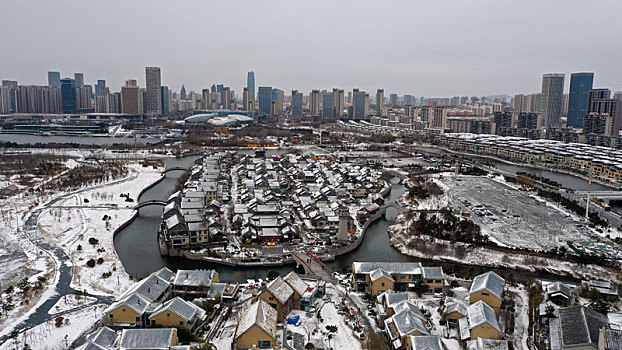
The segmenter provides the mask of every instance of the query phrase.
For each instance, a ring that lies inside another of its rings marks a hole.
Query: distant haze
[[[440,96],[529,93],[540,90],[542,72],[566,72],[566,91],[570,72],[595,71],[594,86],[622,90],[622,46],[620,42],[622,1],[529,0],[523,1],[484,0],[396,1],[341,0],[301,1],[292,0],[202,1],[127,0],[123,1],[4,1],[0,15],[0,79],[16,79],[21,84],[47,84],[47,70],[59,70],[64,78],[76,72],[85,72],[85,83],[94,84],[97,79],[105,79],[112,91],[117,91],[126,79],[136,78],[141,86],[145,85],[144,66],[153,65],[162,67],[162,83],[178,93],[183,83],[187,90],[199,91],[213,83],[224,83],[240,94],[249,70],[255,70],[256,86],[266,85],[281,88],[288,94],[293,87],[307,94],[311,89],[358,88],[374,92],[376,88],[384,88],[387,95],[393,92],[427,97]]]

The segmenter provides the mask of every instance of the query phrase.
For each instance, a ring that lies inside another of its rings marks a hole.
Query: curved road
[[[50,201],[39,208],[32,211],[25,222],[24,229],[30,239],[39,249],[44,250],[51,254],[58,264],[59,277],[55,285],[49,285],[48,288],[54,288],[55,293],[32,312],[26,319],[15,326],[11,331],[0,337],[0,345],[4,344],[10,337],[11,333],[24,331],[32,328],[46,321],[51,318],[73,312],[98,304],[111,304],[114,299],[112,296],[106,296],[85,294],[96,299],[96,300],[88,304],[58,313],[50,313],[51,308],[65,295],[80,293],[70,285],[73,278],[73,265],[70,258],[59,246],[43,237],[38,228],[38,220],[39,216],[44,210],[54,206],[58,202],[74,195],[95,189],[103,188],[135,179],[138,175],[135,170],[128,168],[130,176],[114,181],[82,189],[62,195]]]

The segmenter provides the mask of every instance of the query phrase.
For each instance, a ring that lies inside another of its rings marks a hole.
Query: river
[[[277,270],[283,275],[296,268],[292,265],[277,267],[256,268],[232,267],[175,257],[161,256],[156,237],[162,211],[160,206],[151,206],[140,209],[140,214],[134,221],[116,235],[114,241],[116,250],[127,272],[134,277],[141,278],[165,266],[173,270],[182,269],[214,269],[219,273],[221,281],[229,281],[264,278],[270,270]],[[444,270],[472,276],[491,269],[480,267],[447,263],[410,257],[402,254],[390,245],[388,230],[390,223],[397,213],[394,209],[388,208],[386,216],[388,220],[384,218],[375,222],[368,227],[365,238],[359,247],[350,253],[337,257],[335,261],[326,264],[335,271],[344,270],[350,268],[353,261],[375,261],[420,262],[425,266],[442,266]],[[166,200],[174,187],[177,179],[181,174],[177,172],[170,172],[164,180],[146,192],[139,198],[139,202],[156,199],[161,200]],[[512,275],[517,280],[538,278],[552,280],[574,281],[568,278],[561,278],[551,274],[543,273],[534,273],[504,269],[492,269],[504,276]],[[177,159],[169,159],[165,162],[167,167],[185,167],[191,165],[197,156]],[[403,185],[395,182],[387,202],[393,202],[403,194],[405,190]]]

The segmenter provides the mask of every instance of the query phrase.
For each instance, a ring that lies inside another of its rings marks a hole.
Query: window
[[[180,323],[179,324],[182,326],[184,325],[184,321],[182,320],[178,322]]]
[[[273,300],[273,297],[269,296],[268,298],[269,300]]]
[[[264,349],[271,348],[271,342],[268,340],[259,340],[258,343],[258,347]]]
[[[136,317],[136,322],[140,322],[140,317]]]
[[[125,312],[127,310],[124,308],[123,307],[122,312]]]
[[[385,285],[384,281],[382,284],[381,282],[381,286],[384,287]]]
[[[167,313],[167,317],[170,317],[170,313]]]
[[[113,318],[113,314],[111,314],[108,316],[112,319]]]
[[[489,296],[489,293],[485,292],[481,292],[481,295],[484,296]]]

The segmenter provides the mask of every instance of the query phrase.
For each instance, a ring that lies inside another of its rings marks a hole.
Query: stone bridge
[[[309,274],[317,276],[323,280],[327,282],[335,284],[337,282],[333,275],[332,271],[324,264],[321,260],[311,253],[305,250],[306,251],[293,251],[291,254],[295,262],[297,267],[302,265],[304,269],[306,274]]]
[[[178,167],[169,167],[171,168],[167,168],[161,172],[161,174],[165,174],[172,171],[184,171],[186,172],[190,170],[190,168]]]
[[[156,200],[150,200],[140,203],[133,207],[133,209],[138,210],[141,208],[148,206],[157,205],[162,206],[166,206],[167,202],[166,201]]]

